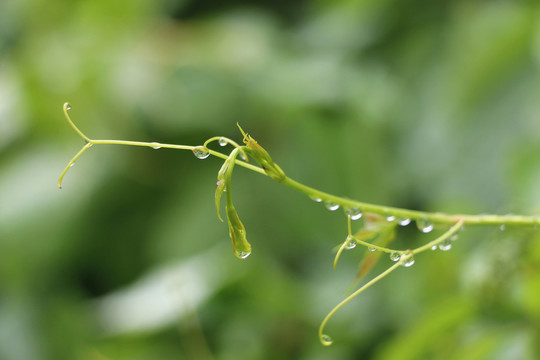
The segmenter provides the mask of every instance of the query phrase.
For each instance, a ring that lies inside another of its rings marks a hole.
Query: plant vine
[[[238,125],[243,137],[243,146],[233,140],[222,136],[212,137],[199,146],[169,144],[157,142],[147,142],[99,139],[92,139],[85,135],[73,122],[68,113],[72,108],[68,102],[63,105],[64,114],[69,124],[85,142],[83,146],[69,162],[60,175],[57,186],[62,189],[62,182],[68,170],[82,154],[94,145],[120,145],[183,150],[190,150],[198,159],[205,159],[212,155],[226,160],[218,172],[215,196],[215,203],[218,218],[223,221],[220,213],[221,197],[225,194],[225,211],[234,253],[239,259],[246,259],[251,253],[251,245],[247,240],[245,228],[238,215],[233,204],[231,187],[233,168],[237,165],[266,176],[288,187],[305,194],[314,201],[324,203],[329,210],[334,211],[341,207],[345,210],[348,234],[344,242],[339,247],[333,263],[334,269],[342,253],[359,245],[370,249],[357,278],[361,278],[379,258],[381,253],[387,253],[393,264],[345,298],[328,313],[321,323],[318,334],[322,344],[328,346],[334,341],[324,331],[326,324],[337,311],[354,298],[401,266],[409,267],[414,264],[416,255],[431,249],[449,250],[458,236],[458,232],[465,226],[487,225],[508,226],[532,226],[537,227],[540,223],[540,216],[506,215],[485,215],[449,214],[438,212],[428,212],[371,204],[333,195],[305,185],[286,176],[285,172],[273,161],[267,151]],[[396,226],[408,226],[413,220],[421,232],[428,233],[435,228],[447,229],[444,233],[430,242],[416,248],[403,250],[390,248],[388,244],[394,239]],[[234,148],[228,155],[207,147],[213,142],[217,142],[222,147],[230,145]],[[363,227],[355,234],[352,230],[352,221],[364,218]],[[249,164],[249,158],[253,159],[259,166]],[[371,256],[370,261],[365,261],[370,254],[378,254]]]

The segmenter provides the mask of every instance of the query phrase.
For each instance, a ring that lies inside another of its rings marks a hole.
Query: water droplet
[[[437,245],[433,245],[431,248],[432,252],[433,251],[437,250]]]
[[[75,162],[74,162],[70,164],[70,168],[74,166],[75,164]]]
[[[386,219],[388,222],[392,222],[395,221],[396,217],[392,215],[388,216],[387,215]]]
[[[368,249],[370,252],[374,252],[378,249],[372,247],[368,247]]]
[[[225,137],[220,137],[218,141],[219,145],[223,147],[227,145],[227,139],[223,138]]]
[[[459,236],[457,235],[459,234],[455,234],[451,236],[450,239],[452,242],[457,240]]]
[[[323,344],[323,345],[328,346],[332,344],[333,343],[333,339],[329,336],[325,334],[323,334],[320,339]]]
[[[65,109],[67,110],[71,110],[71,108],[72,108],[70,104],[66,102],[64,105]]]
[[[444,241],[439,244],[439,249],[443,251],[447,251],[451,249],[452,245],[452,243],[450,239],[445,239]]]
[[[504,231],[506,228],[507,227],[503,224],[501,225],[500,225],[499,229],[500,231]]]
[[[354,238],[350,238],[349,240],[348,238],[346,245],[345,244],[345,249],[348,250],[355,248],[357,244],[356,240]]]
[[[319,203],[322,202],[322,199],[317,197],[311,196],[310,198],[314,201]]]
[[[153,145],[155,145],[151,147],[154,149],[159,149],[162,147],[158,145],[160,144],[156,142],[152,142]]]
[[[251,253],[252,252],[248,252],[238,251],[236,255],[242,259],[244,259],[248,257]]]
[[[325,203],[326,208],[331,211],[333,211],[337,210],[340,206],[340,205],[329,201]]]
[[[411,220],[412,219],[406,218],[398,218],[397,223],[398,221],[398,225],[402,226],[406,226],[410,224]]]
[[[196,147],[192,150],[195,156],[199,159],[204,159],[208,158],[210,154],[209,151],[202,146],[197,146],[199,147]]]
[[[362,211],[359,208],[355,207],[346,210],[347,215],[349,215],[351,219],[352,220],[356,220],[360,219],[363,215]]]
[[[429,219],[417,219],[416,222],[417,226],[420,231],[424,233],[428,233],[432,231],[434,227],[434,226]]]
[[[401,257],[401,253],[397,252],[392,252],[390,255],[390,259],[393,261],[398,261]]]
[[[406,267],[410,267],[415,263],[415,259],[414,259],[413,255],[410,255],[402,264],[402,266]]]

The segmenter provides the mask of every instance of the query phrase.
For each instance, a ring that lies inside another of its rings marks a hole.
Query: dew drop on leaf
[[[241,259],[245,259],[246,258],[250,255],[251,255],[251,252],[247,252],[239,251],[237,252],[237,256],[241,258]]]

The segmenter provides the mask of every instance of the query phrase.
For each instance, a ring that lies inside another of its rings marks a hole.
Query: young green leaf
[[[232,202],[231,188],[232,176],[236,158],[241,149],[242,148],[236,147],[231,153],[222,166],[218,173],[215,197],[215,201],[218,217],[222,220],[219,211],[221,198],[224,192],[226,192],[226,204],[225,208],[229,230],[229,234],[232,241],[233,251],[236,256],[243,259],[251,254],[251,246],[246,238],[246,230],[237,213]]]
[[[264,170],[266,174],[274,180],[279,182],[283,181],[287,177],[283,171],[277,164],[273,162],[269,154],[263,147],[259,145],[257,141],[253,139],[250,135],[245,133],[238,123],[237,125],[244,137],[243,141],[246,145],[244,150],[254,159],[255,159]]]

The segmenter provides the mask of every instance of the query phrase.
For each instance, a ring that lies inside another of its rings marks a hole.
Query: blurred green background
[[[57,176],[83,143],[62,117],[62,103],[72,102],[71,116],[87,136],[196,145],[217,134],[241,140],[236,121],[262,144],[290,177],[325,191],[368,202],[431,211],[478,213],[540,213],[540,5],[538,1],[469,1],[386,0],[312,1],[104,0],[84,1],[4,0],[0,2],[0,360],[76,359],[91,360],[219,359],[540,359],[540,234],[532,229],[467,228],[451,251],[418,255],[415,266],[397,271],[345,307],[331,321],[326,330],[336,341],[329,349],[319,344],[316,331],[322,318],[341,299],[352,282],[365,250],[358,248],[343,255],[337,270],[332,271],[333,248],[346,238],[345,217],[260,175],[237,168],[233,185],[235,203],[255,252],[243,262],[233,256],[226,224],[218,222],[213,203],[216,177],[221,161],[212,157],[202,162],[186,151],[94,145],[66,176],[63,190],[56,189]],[[406,249],[426,242],[437,234],[420,234],[413,225],[400,229],[394,246]],[[385,258],[370,272],[372,277],[391,263]]]

